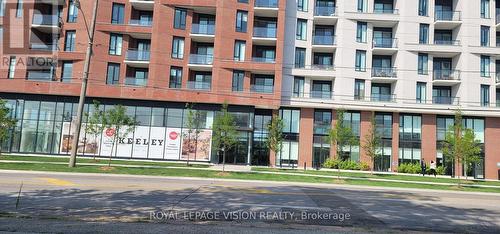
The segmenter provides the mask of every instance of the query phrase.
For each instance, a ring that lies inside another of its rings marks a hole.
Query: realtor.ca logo
[[[115,132],[115,130],[111,128],[107,128],[105,132],[106,136],[110,137],[114,136]]]
[[[173,131],[169,133],[169,136],[171,140],[176,140],[179,134],[177,132]]]
[[[63,6],[66,1],[54,0],[46,0],[42,1],[38,0],[8,1],[0,1],[0,16],[2,16],[3,24],[0,30],[2,41],[2,61],[0,65],[2,69],[14,71],[14,69],[27,70],[27,76],[21,78],[34,79],[45,79],[45,75],[52,76],[55,72],[55,70],[58,65],[57,56],[61,40],[61,31],[63,22],[60,18]],[[73,39],[72,46],[76,43]],[[17,78],[11,77],[10,73],[8,78]]]

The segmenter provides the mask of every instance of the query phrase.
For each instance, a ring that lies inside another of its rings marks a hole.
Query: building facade
[[[344,121],[361,140],[369,131],[372,114],[383,137],[382,156],[374,163],[375,170],[396,172],[398,164],[433,160],[449,168],[448,174],[462,175],[463,171],[444,158],[440,149],[447,129],[453,122],[454,109],[462,109],[465,127],[473,129],[482,145],[482,160],[469,171],[477,178],[499,179],[500,146],[500,75],[499,18],[497,14],[500,4],[493,0],[419,0],[413,1],[391,0],[205,0],[101,0],[98,7],[95,41],[90,69],[86,112],[92,112],[92,100],[99,100],[107,108],[117,104],[125,105],[128,113],[140,122],[135,130],[123,139],[116,157],[167,160],[187,160],[221,162],[216,152],[210,150],[210,130],[213,119],[222,104],[227,101],[237,121],[240,137],[238,146],[233,149],[228,159],[229,163],[289,167],[319,166],[335,152],[325,137],[336,120],[336,110],[345,109]],[[88,37],[85,25],[90,23],[94,1],[53,0],[9,1],[0,1],[3,43],[0,76],[0,97],[7,100],[19,122],[8,141],[2,144],[5,151],[22,153],[67,154],[76,110]],[[183,140],[186,116],[186,103],[190,103],[201,113],[205,147],[191,155]],[[285,122],[283,149],[279,154],[270,153],[265,145],[266,127],[273,115],[280,115]],[[104,136],[89,136],[82,132],[80,154],[105,156],[109,150]],[[359,144],[345,147],[342,157],[347,160],[369,161]]]

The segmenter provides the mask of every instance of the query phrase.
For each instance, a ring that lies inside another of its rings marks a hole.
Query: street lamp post
[[[71,148],[71,153],[68,167],[76,167],[76,158],[78,147],[79,140],[79,136],[81,131],[82,118],[87,89],[88,77],[94,39],[94,35],[97,13],[97,9],[99,0],[95,0],[91,24],[90,29],[88,28],[84,13],[81,7],[80,0],[75,0],[74,2],[75,6],[81,11],[84,19],[86,28],[88,35],[88,45],[86,53],[82,83],[77,114],[76,121],[76,128],[73,136]]]

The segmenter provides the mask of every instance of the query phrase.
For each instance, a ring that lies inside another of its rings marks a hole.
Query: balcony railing
[[[437,45],[446,45],[459,46],[460,44],[460,40],[434,40],[434,44]]]
[[[373,102],[395,102],[396,100],[396,95],[390,94],[372,94],[372,95],[369,100]]]
[[[314,12],[314,16],[335,16],[337,12],[336,9],[336,7],[330,6],[315,6]]]
[[[388,67],[373,67],[372,70],[372,77],[397,77],[397,73],[396,68]]]
[[[449,81],[456,80],[460,80],[460,71],[456,70],[434,70],[433,73],[433,80],[451,80]]]
[[[210,90],[211,88],[211,82],[193,81],[188,81],[187,84],[188,89],[197,90]]]
[[[37,43],[31,43],[30,45],[30,49],[35,50],[52,51],[57,51],[58,49],[58,45],[56,44]]]
[[[265,38],[276,38],[276,28],[260,27],[254,27],[253,35],[254,37]]]
[[[60,17],[56,15],[48,14],[40,14],[37,13],[33,14],[33,19],[32,24],[36,25],[53,26],[59,26],[60,21]]]
[[[211,24],[193,24],[192,26],[191,33],[194,34],[212,35],[216,34],[215,33],[215,25]]]
[[[53,81],[54,79],[54,72],[52,71],[27,71],[27,75],[26,76],[27,80],[46,81]]]
[[[189,61],[190,64],[208,65],[212,65],[213,63],[213,55],[197,54],[190,54]]]
[[[496,24],[499,24],[500,22],[500,8],[496,8],[496,22],[495,20]]]
[[[126,77],[125,80],[125,85],[138,86],[146,86],[147,84],[147,79],[132,77]]]
[[[293,67],[296,69],[316,70],[327,70],[331,71],[335,70],[335,66],[333,65],[322,65],[318,64],[308,65],[303,65],[297,64]]]
[[[497,72],[495,75],[495,79],[496,83],[500,83],[500,72]]]
[[[436,11],[435,14],[435,21],[460,21],[461,19],[461,12],[459,11]]]
[[[455,97],[438,96],[434,96],[432,102],[433,104],[444,105],[459,105],[460,103],[460,99]]]
[[[334,94],[330,91],[326,91],[312,90],[311,93],[311,98],[320,99],[332,99],[333,95]]]
[[[255,0],[255,4],[254,5],[255,7],[270,8],[278,8],[279,2],[278,0]]]
[[[378,14],[397,14],[399,13],[398,9],[374,9],[373,13]]]
[[[397,39],[395,38],[389,38],[379,37],[375,37],[373,40],[373,47],[376,48],[397,48]]]
[[[313,35],[313,45],[336,45],[335,36],[316,35],[315,35]]]
[[[126,54],[126,60],[133,61],[150,61],[150,51],[144,50],[139,50],[129,49]]]
[[[252,92],[261,93],[273,93],[274,90],[274,86],[264,85],[251,85],[251,90]]]
[[[257,57],[253,57],[252,60],[253,62],[262,63],[275,63],[275,58],[258,57]]]
[[[151,27],[152,25],[152,21],[150,20],[131,19],[129,22],[129,25],[138,26]]]

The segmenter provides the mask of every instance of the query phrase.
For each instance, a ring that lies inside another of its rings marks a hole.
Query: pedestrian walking
[[[423,176],[425,176],[426,170],[427,169],[426,166],[425,159],[422,159],[421,162],[421,172]]]
[[[437,176],[436,167],[436,162],[432,160],[431,159],[430,165],[430,169],[431,175],[432,173],[435,177]]]

